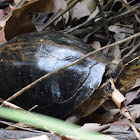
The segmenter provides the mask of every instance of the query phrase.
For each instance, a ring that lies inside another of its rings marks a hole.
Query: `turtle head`
[[[133,58],[129,56],[129,59],[128,57],[126,58],[119,64],[116,73],[117,71],[116,86],[122,93],[124,93],[128,91],[133,87],[136,82],[137,79],[140,78],[140,55],[138,55],[134,57]]]

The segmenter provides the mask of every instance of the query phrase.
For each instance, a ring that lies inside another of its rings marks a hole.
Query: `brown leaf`
[[[35,30],[35,28],[31,21],[29,13],[32,12],[52,12],[53,8],[53,1],[51,0],[33,0],[31,1],[26,4],[25,4],[20,8],[13,10],[13,14],[12,15],[9,19],[6,24],[5,31],[7,41],[8,40],[18,35],[25,33],[30,32]]]
[[[140,104],[133,104],[135,105],[130,105],[129,107],[129,111],[131,114],[132,115],[136,115],[136,118],[139,118],[140,116]]]
[[[79,2],[70,10],[72,18],[73,19],[79,19],[83,17],[88,16],[94,11],[96,7],[96,3],[95,0],[84,0],[80,2]]]
[[[79,2],[72,8],[70,14],[71,12],[72,19],[76,19],[74,18],[79,19],[83,17],[91,15],[90,14],[90,12],[87,7],[85,3],[81,2]]]
[[[136,81],[135,85],[131,88],[133,89],[139,87],[140,87],[140,79],[139,77]]]
[[[111,126],[122,126],[126,128],[127,129],[131,128],[130,127],[130,124],[127,118],[123,118],[125,119],[121,119],[112,123],[111,122]],[[133,115],[132,118],[132,119],[134,123],[136,119],[136,115]]]
[[[21,0],[14,0],[14,3],[16,4]]]
[[[13,16],[8,20],[5,28],[5,35],[7,40],[8,40],[18,35],[25,33],[30,32],[34,30],[35,30],[35,28],[30,19],[29,15],[27,14],[21,14],[23,15],[18,18],[17,19],[15,15],[14,17],[14,14],[17,14],[13,12]]]
[[[83,0],[83,1],[86,5],[88,9],[91,13],[95,10],[96,6],[96,1],[94,0]]]
[[[95,41],[89,45],[96,50],[100,49],[101,47],[101,45],[99,41]]]
[[[11,10],[10,7],[8,7],[4,9],[0,9],[0,21],[4,20],[3,19],[10,11]]]
[[[4,29],[3,27],[0,31],[0,43],[4,43],[8,41],[5,39],[5,34]]]
[[[125,95],[126,98],[125,105],[127,105],[133,101],[140,92],[140,89],[139,89],[135,91],[133,91],[126,93],[126,97]]]
[[[67,4],[65,0],[54,0],[54,13],[57,13],[59,11],[57,10],[64,9],[67,7]],[[65,19],[65,23],[69,22],[68,21],[69,16],[69,12],[65,12],[67,13],[63,14],[63,18]],[[56,20],[55,23],[56,25],[58,21],[59,22],[62,18],[61,16],[58,20],[57,18],[57,22]]]
[[[119,109],[120,107],[121,109],[122,102],[124,102],[126,100],[124,96],[118,91],[120,90],[114,89],[114,91],[112,93],[112,99]]]
[[[106,124],[107,123],[115,121],[114,120],[114,116],[108,116],[110,115],[103,113],[105,114],[101,113],[94,113],[90,114],[90,115],[86,117],[81,120],[81,124],[84,124],[88,122],[94,122],[102,124]]]
[[[35,12],[48,13],[53,12],[54,2],[51,0],[32,0],[27,3],[28,4],[22,5],[25,7],[29,5],[32,5],[32,8],[27,10],[32,10],[30,11]]]

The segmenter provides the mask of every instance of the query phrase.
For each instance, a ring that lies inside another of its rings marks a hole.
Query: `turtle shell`
[[[57,31],[47,30],[48,31],[38,32],[25,34],[14,38],[7,43],[0,46],[0,98],[6,99],[13,94],[22,88],[26,86],[39,78],[44,75],[55,70],[71,63],[84,55],[89,52],[93,50],[93,49],[77,38],[72,36],[66,35]],[[60,118],[63,118],[72,112],[90,97],[96,89],[100,86],[105,70],[105,64],[94,61],[92,58],[87,58],[75,65],[59,72],[41,82],[15,99],[13,102],[27,110],[36,105],[39,105],[33,111],[49,115]]]

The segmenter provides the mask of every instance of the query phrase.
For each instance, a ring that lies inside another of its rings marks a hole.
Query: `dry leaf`
[[[126,107],[125,108],[124,102],[123,102],[120,109],[122,114],[126,117],[129,122],[132,129],[135,133],[136,137],[140,140],[140,134],[134,124],[135,121],[133,120],[129,112]],[[135,118],[136,118],[136,117],[135,116]]]
[[[0,31],[0,44],[3,43],[7,42],[6,38],[5,40],[5,34],[4,29],[3,27]]]
[[[119,109],[120,108],[121,108],[122,103],[126,100],[124,96],[118,91],[120,90],[114,89],[114,91],[112,93],[112,99]]]
[[[121,119],[110,124],[112,126],[122,126],[126,129],[128,130],[130,128],[130,124],[127,118],[123,118],[125,119]],[[132,119],[134,123],[136,119],[136,115],[133,115],[132,118]]]
[[[91,13],[87,20],[88,21],[94,18],[95,18],[95,15],[96,17],[99,12],[99,8],[97,6],[96,8],[92,13],[92,15]]]
[[[73,20],[74,19],[79,19],[86,16],[90,16],[91,14],[92,13],[93,13],[96,8],[96,4],[95,0],[84,0],[80,2],[79,2],[70,10],[70,14]]]
[[[4,9],[0,9],[0,21],[2,21],[5,16],[9,13],[11,9],[8,7]]]
[[[81,127],[81,128],[86,130],[96,132],[100,132],[110,127],[110,125],[109,124],[103,125],[96,123],[87,123],[85,124]]]
[[[113,55],[115,60],[113,61],[119,61],[121,58],[121,54],[120,47],[117,45],[111,49],[112,51],[111,50],[112,55],[112,57]]]
[[[103,115],[107,118],[108,116],[108,119],[111,118],[109,119],[113,121],[118,118],[117,117],[118,115],[115,114],[120,114],[120,110],[118,109],[111,109],[111,110],[104,113]],[[114,117],[115,115],[116,117]]]
[[[94,122],[102,124],[106,124],[115,120],[114,119],[113,117],[108,115],[107,113],[107,115],[104,113],[105,114],[101,113],[93,113],[88,116],[81,120],[81,124],[84,124],[88,122]]]
[[[16,4],[21,0],[14,0],[14,3]]]
[[[36,1],[38,0],[32,0],[34,1],[30,1],[29,4],[35,2],[37,3],[33,6],[32,5],[32,9],[28,9],[31,10],[33,12],[38,12],[45,13],[49,13],[53,12],[54,8],[53,10],[54,4],[55,3],[51,0],[40,0]]]
[[[95,41],[89,45],[96,50],[100,49],[101,47],[101,45],[99,41]]]
[[[33,0],[31,1],[30,1],[22,6],[23,7],[16,9],[19,10],[15,12],[17,12],[16,17],[19,18],[23,13],[27,13],[26,14],[30,12],[38,12],[45,13],[49,13],[53,11],[54,4],[53,4],[52,0]]]
[[[88,16],[90,15],[90,11],[88,9],[87,5],[83,2],[79,2],[70,10],[70,14],[73,20],[74,19],[79,19],[83,17]]]
[[[53,10],[53,1],[51,0],[39,0],[41,1],[35,0],[31,0],[33,1],[28,2],[28,4],[25,4],[20,8],[13,10],[13,14],[12,15],[7,22],[5,29],[5,31],[6,39],[8,40],[18,35],[25,33],[30,32],[35,30],[35,28],[31,21],[30,17],[29,12],[52,12]],[[15,27],[16,24],[16,29]]]
[[[17,14],[13,12],[13,15],[7,22],[5,29],[5,35],[7,40],[9,40],[14,37],[21,34],[33,31],[34,29],[35,31],[35,28],[30,19],[29,15],[27,14],[21,14],[23,15],[19,17],[21,18],[16,18],[16,16],[14,16],[14,14]]]
[[[134,32],[133,28],[132,30],[132,25],[130,25],[130,28],[123,27],[115,25],[111,25],[110,27],[109,25],[109,31],[111,31],[115,33],[114,36],[116,42],[125,38],[126,37],[126,33],[131,34],[135,33]]]
[[[21,139],[16,139],[19,140],[50,140],[48,136],[46,135],[42,135],[34,137],[33,137]]]
[[[135,85],[131,88],[133,89],[139,87],[140,87],[140,79],[139,77],[136,81]]]
[[[11,10],[15,10],[16,8],[14,6],[10,5],[9,6]]]
[[[58,12],[58,10],[62,9],[66,9],[67,5],[65,0],[54,0],[54,13]],[[65,19],[65,25],[68,21],[69,17],[69,12],[65,12],[67,13],[63,14],[63,18]],[[62,18],[61,16],[56,22],[55,20],[55,24],[57,24],[57,22],[59,22]]]
[[[125,97],[126,97],[125,105],[127,105],[131,103],[136,97],[140,92],[140,89],[139,89],[135,91],[133,91],[126,93]]]
[[[129,106],[129,110],[131,114],[131,115],[135,115],[137,119],[138,118],[140,117],[140,104],[134,104],[136,105],[131,105]]]
[[[81,1],[85,3],[87,7],[91,14],[95,9],[96,7],[96,1],[94,0],[82,0],[84,1]]]

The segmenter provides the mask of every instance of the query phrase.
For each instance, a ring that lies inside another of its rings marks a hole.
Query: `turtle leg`
[[[73,114],[65,120],[67,121],[65,122],[77,124],[81,119],[82,118],[80,114],[77,114],[75,113]]]

